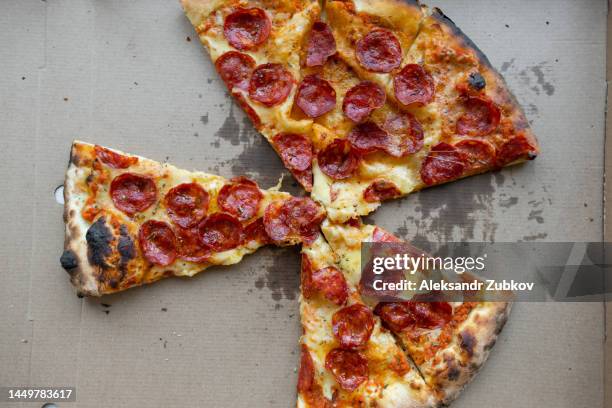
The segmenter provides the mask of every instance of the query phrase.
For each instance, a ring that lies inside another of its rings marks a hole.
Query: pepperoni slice
[[[388,73],[400,66],[402,57],[402,52],[400,42],[393,33],[385,29],[377,29],[370,32],[358,41],[356,45],[356,56],[358,61],[362,67],[371,72]]]
[[[97,157],[100,161],[110,167],[118,169],[125,169],[137,163],[138,161],[138,157],[131,157],[120,154],[108,149],[98,145],[95,145],[94,149]]]
[[[265,106],[270,107],[277,105],[285,101],[290,93],[294,83],[294,79],[290,72],[280,64],[269,63],[258,66],[253,73],[249,85],[249,97],[253,100]]]
[[[189,228],[195,226],[206,214],[209,203],[209,195],[198,183],[185,183],[174,187],[167,193],[164,199],[167,213],[171,220],[177,225],[183,228]]]
[[[346,301],[348,297],[348,286],[343,274],[338,268],[331,266],[323,268],[313,271],[311,264],[307,256],[303,254],[302,259],[302,270],[301,275],[302,287],[302,291],[305,298],[310,299],[317,293],[320,293],[329,301],[337,305],[343,305]]]
[[[452,318],[452,308],[450,304],[445,302],[394,302],[390,303],[379,303],[376,307],[374,311],[376,315],[380,316],[385,325],[395,332],[400,332],[407,328],[415,328],[432,329],[442,327],[448,323]]]
[[[465,113],[458,119],[456,127],[457,133],[464,135],[475,136],[485,136],[493,132],[499,126],[501,115],[501,111],[492,101],[476,97],[469,97],[465,103]]]
[[[352,218],[347,221],[346,224],[354,228],[360,228],[362,225],[361,219],[358,217],[354,217],[356,218]]]
[[[230,215],[223,213],[215,213],[204,219],[198,226],[198,231],[201,242],[204,246],[209,248],[214,251],[221,252],[235,248],[241,243],[243,236],[243,228],[241,223],[235,218]]]
[[[380,303],[374,308],[374,313],[379,316],[385,325],[394,332],[400,332],[407,327],[414,325],[415,321],[415,318],[410,309],[409,302],[393,302],[389,303]]]
[[[247,221],[257,215],[260,203],[263,199],[263,195],[255,182],[245,177],[231,179],[231,184],[224,185],[219,192],[217,199],[219,207],[225,212],[237,217],[239,221]]]
[[[336,139],[323,150],[318,153],[318,163],[322,171],[327,175],[333,179],[338,180],[349,178],[354,174],[358,166],[358,157],[347,139]]]
[[[389,135],[377,125],[372,122],[365,122],[367,123],[360,124],[354,127],[348,135],[348,139],[352,147],[360,154],[366,154],[377,151],[386,149],[389,144]]]
[[[376,227],[375,228],[372,235],[372,242],[401,242],[401,240],[382,228]]]
[[[431,185],[443,183],[457,178],[463,173],[465,166],[464,157],[455,147],[446,143],[442,142],[433,147],[428,155],[423,162],[420,173],[423,181],[426,185]]]
[[[302,253],[301,264],[301,289],[304,297],[308,299],[312,298],[316,289],[313,284],[312,279],[312,275],[313,271],[312,269],[312,265],[309,258],[306,254]]]
[[[246,91],[248,91],[249,81],[256,64],[255,60],[251,57],[249,55],[234,51],[228,51],[216,60],[215,65],[216,69],[230,91],[236,88]]]
[[[366,189],[363,194],[364,199],[366,202],[373,203],[380,202],[401,196],[401,192],[394,183],[384,179],[379,179],[371,183]]]
[[[333,56],[336,52],[336,43],[330,28],[326,23],[320,22],[315,22],[312,27],[308,41],[307,50],[306,63],[306,67],[323,66],[329,57]]]
[[[433,78],[421,65],[415,64],[408,64],[395,76],[393,81],[396,98],[404,105],[410,105],[414,103],[418,103],[424,105],[430,103],[433,99],[435,91],[435,87]]]
[[[387,145],[386,149],[387,153],[395,157],[403,157],[410,154],[413,154],[421,150],[424,145],[424,132],[422,126],[415,117],[407,113],[403,113],[397,114],[393,113],[388,115],[383,126],[384,130],[390,135],[390,141]]]
[[[207,262],[211,254],[211,249],[203,245],[200,239],[198,227],[188,228],[190,229],[177,228],[176,232],[178,247],[178,257],[185,261],[197,263]]]
[[[525,157],[532,161],[537,155],[536,148],[532,145],[524,135],[518,135],[505,143],[504,143],[498,152],[496,162],[497,166],[502,167],[514,162]]]
[[[364,347],[368,341],[372,333],[375,323],[374,318],[372,313],[365,305],[357,303],[339,310],[332,317],[332,327],[333,333],[340,343],[342,348],[349,349],[358,349]]]
[[[305,197],[301,198],[293,197],[285,201],[281,209],[280,217],[285,224],[289,226],[290,230],[294,233],[301,236],[305,243],[310,243],[315,240],[318,235],[319,227],[325,216],[320,206],[310,198]]]
[[[176,242],[176,237],[171,227],[165,222],[154,220],[149,220],[140,226],[139,235],[139,242],[141,250],[144,256],[150,263],[162,266],[167,266],[173,263],[177,257]]]
[[[307,393],[313,389],[315,372],[314,363],[311,356],[307,346],[302,344],[300,367],[298,375],[298,383],[297,388],[299,393]]]
[[[336,93],[333,87],[326,80],[322,79],[317,75],[307,75],[299,85],[296,98],[296,103],[305,114],[312,118],[319,117],[332,110],[336,105]]]
[[[264,216],[264,223],[266,232],[274,242],[281,244],[292,238],[299,237],[304,243],[311,243],[317,238],[319,226],[325,216],[319,205],[309,198],[304,197],[302,198],[293,197],[281,203],[276,202],[271,204],[266,208]]]
[[[277,135],[273,138],[273,142],[281,157],[286,167],[291,170],[303,171],[309,169],[311,166],[313,154],[313,150],[311,141],[303,135],[282,133]]]
[[[312,168],[308,168],[308,169],[304,171],[300,171],[292,170],[291,173],[296,179],[304,188],[308,192],[312,191],[313,183],[313,175]]]
[[[352,392],[368,379],[368,363],[366,359],[360,352],[351,350],[345,350],[337,348],[330,351],[326,357],[325,366],[334,376],[339,385],[345,390]]]
[[[143,176],[132,173],[123,173],[112,180],[110,188],[110,194],[113,202],[116,207],[128,215],[132,217],[135,213],[144,211],[156,201],[157,195],[157,189],[154,180],[147,176]]]
[[[269,37],[271,30],[271,22],[264,10],[257,8],[238,8],[237,10],[226,17],[224,24],[224,34],[229,43],[238,50],[249,50],[265,42]]]
[[[252,242],[256,242],[264,245],[270,243],[270,238],[266,232],[265,227],[263,221],[263,217],[261,217],[247,225],[244,229],[244,242],[247,243]]]
[[[261,120],[258,115],[256,111],[251,107],[247,101],[247,98],[242,94],[234,91],[233,96],[236,98],[237,102],[247,115],[253,124],[256,129],[260,129],[262,125]]]
[[[491,168],[495,162],[495,158],[496,154],[495,149],[490,143],[479,140],[467,139],[469,140],[463,140],[453,146],[464,156],[466,167],[464,171],[480,171]]]
[[[286,224],[281,216],[283,205],[274,201],[266,207],[263,220],[266,232],[272,241],[278,244],[283,244],[289,239],[292,232],[289,226]]]
[[[446,302],[410,302],[411,309],[416,321],[416,326],[420,328],[431,329],[443,327],[452,319],[452,306]]]
[[[381,108],[384,104],[386,100],[386,94],[382,88],[373,82],[368,81],[364,81],[349,89],[345,96],[343,103],[343,111],[349,119],[356,123],[363,123],[375,109]]]

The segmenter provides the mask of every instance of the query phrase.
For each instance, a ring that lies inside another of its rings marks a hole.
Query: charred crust
[[[460,370],[457,367],[453,366],[454,367],[449,367],[447,374],[447,378],[448,380],[453,382],[458,380],[461,374]]]
[[[476,90],[479,91],[485,88],[486,86],[486,81],[484,77],[478,72],[474,72],[469,75],[468,82],[471,87]]]
[[[496,321],[495,336],[499,335],[502,331],[509,317],[510,307],[508,303],[504,308],[502,312],[497,316]]]
[[[489,351],[495,346],[497,339],[495,338],[493,338],[489,343],[484,346],[484,351]]]
[[[122,264],[126,264],[135,257],[135,246],[133,241],[129,234],[126,226],[121,224],[120,231],[120,236],[117,248],[120,255]]]
[[[464,330],[459,334],[460,340],[460,345],[462,349],[466,352],[469,357],[472,357],[474,353],[474,349],[476,345],[476,339],[473,334],[466,330]]]
[[[119,269],[121,273],[121,281],[127,273],[127,268],[130,261],[136,257],[136,251],[134,242],[130,236],[127,228],[125,225],[121,225],[120,230],[120,235],[117,246],[117,250],[120,256]]]
[[[76,272],[76,268],[79,266],[79,262],[77,256],[72,250],[68,249],[63,252],[60,258],[60,262],[62,267],[72,276]]]
[[[433,8],[432,12],[432,16],[439,22],[443,24],[449,28],[453,33],[457,37],[461,39],[466,47],[473,49],[482,64],[494,70],[489,60],[486,56],[470,38],[447,16],[438,8]]]
[[[71,165],[69,164],[73,164],[79,168],[80,158],[76,151],[76,144],[73,144],[72,148],[70,152],[68,167]]]
[[[107,226],[105,217],[100,217],[95,223],[91,225],[86,234],[86,239],[88,247],[88,256],[89,262],[93,265],[101,268],[102,269],[108,269],[109,267],[106,262],[106,258],[112,254],[111,242],[113,241],[113,234]]]

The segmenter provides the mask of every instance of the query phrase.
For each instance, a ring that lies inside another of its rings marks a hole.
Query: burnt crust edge
[[[468,35],[463,32],[452,19],[445,14],[440,8],[436,7],[431,9],[431,17],[450,30],[452,35],[457,39],[461,41],[463,46],[473,50],[481,65],[488,69],[502,87],[511,104],[518,113],[518,117],[513,119],[517,129],[525,132],[527,137],[535,149],[535,152],[530,152],[523,159],[509,165],[521,163],[530,160],[534,160],[541,152],[540,144],[535,135],[532,131],[522,106],[518,101],[517,97],[511,90],[504,77],[492,64],[485,54]]]
[[[94,271],[92,266],[87,258],[86,253],[85,237],[86,231],[82,231],[75,219],[79,210],[75,203],[74,192],[75,172],[80,167],[81,159],[77,151],[77,145],[86,145],[88,144],[74,140],[71,146],[68,166],[64,181],[64,206],[63,217],[65,224],[65,229],[64,250],[60,258],[60,264],[64,267],[62,259],[67,252],[72,253],[70,262],[73,267],[68,269],[64,268],[70,277],[70,282],[75,288],[79,297],[88,296],[100,296],[99,290],[99,286],[93,277]]]
[[[463,380],[459,383],[453,383],[446,392],[444,386],[439,387],[444,396],[442,401],[440,407],[447,407],[458,398],[465,389],[478,375],[490,356],[491,351],[495,345],[500,334],[508,321],[512,306],[512,302],[495,302],[500,306],[491,317],[491,321],[486,326],[488,334],[478,341],[482,342],[472,349],[473,355],[468,358],[472,360],[474,355],[481,354],[478,362],[470,362],[468,359],[468,364],[464,367],[455,368],[460,372],[459,377]]]

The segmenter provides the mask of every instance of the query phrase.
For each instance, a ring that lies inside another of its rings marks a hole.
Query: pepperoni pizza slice
[[[217,71],[229,90],[259,130],[279,154],[285,165],[305,189],[310,191],[312,184],[312,148],[308,136],[311,131],[312,121],[307,118],[296,118],[291,115],[300,74],[300,52],[305,34],[319,17],[321,9],[318,0],[181,0],[185,12],[195,29],[202,43],[208,51]],[[318,50],[320,59],[324,50]]]
[[[319,238],[310,244],[303,246],[302,259],[300,309],[303,333],[300,343],[302,351],[298,379],[298,408],[342,407],[421,408],[438,406],[439,400],[427,385],[396,342],[392,334],[382,326],[381,321],[363,302],[357,290],[338,263],[338,259],[323,238]]]
[[[437,9],[430,10],[414,1],[384,0],[332,0],[325,2],[325,13],[321,14],[319,2],[302,0],[295,2],[182,0],[184,8],[227,86],[280,156],[285,165],[318,202],[325,206],[330,219],[339,223],[372,212],[385,200],[400,197],[421,189],[535,158],[540,150],[522,111],[500,76],[476,46],[446,17]]]
[[[349,214],[364,215],[382,200],[402,196],[417,190],[535,158],[539,152],[538,144],[521,109],[502,78],[479,49],[438,9],[418,8],[416,3],[407,2],[400,6],[394,0],[373,0],[345,1],[333,0],[326,3],[326,17],[337,45],[338,55],[360,80],[378,85],[378,92],[361,92],[360,98],[355,98],[351,91],[344,96],[344,108],[360,104],[365,109],[362,117],[353,115],[350,109],[345,109],[345,115],[357,123],[349,132],[356,133],[344,150],[344,157],[350,157],[349,151],[362,158],[342,161],[346,168],[352,162],[353,173],[341,180],[331,177],[315,177],[314,197],[327,207],[331,219],[344,222],[352,218]],[[401,141],[412,141],[411,149],[404,150],[399,160],[391,160],[391,151],[382,147],[397,135]],[[353,189],[353,200],[334,201],[337,191]],[[385,105],[400,111],[409,118],[379,114]],[[403,10],[412,18],[394,18],[388,9]],[[377,178],[364,188],[364,182],[373,171]],[[369,115],[366,130],[360,120]],[[386,95],[387,104],[380,103],[382,92]],[[376,3],[385,7],[372,7]],[[419,144],[414,144],[415,134]]]
[[[182,170],[168,164],[77,141],[73,144],[64,186],[66,235],[65,249],[60,262],[68,273],[79,294],[97,296],[116,292],[171,276],[192,276],[211,266],[236,264],[246,255],[267,244],[290,245],[316,240],[324,213],[320,206],[308,198],[296,198],[275,189],[263,190],[253,181],[245,177],[239,177],[229,180],[205,173]]]
[[[511,304],[506,302],[427,302],[417,301],[395,302],[380,302],[368,293],[364,293],[364,286],[360,284],[359,288],[365,302],[381,320],[383,325],[397,337],[427,383],[435,393],[437,398],[444,404],[451,403],[474,377],[485,362],[509,316]],[[325,236],[353,284],[358,285],[361,280],[361,242],[399,242],[400,240],[382,228],[353,221],[349,224],[332,224],[326,221],[321,228]]]

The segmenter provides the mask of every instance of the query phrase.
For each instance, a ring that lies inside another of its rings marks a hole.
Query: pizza
[[[264,190],[248,177],[228,178],[187,170],[97,145],[74,141],[64,187],[66,236],[61,263],[81,295],[101,296],[173,276],[192,276],[214,265],[231,265],[265,245],[302,245],[300,312],[303,330],[298,385],[298,407],[378,407],[431,408],[449,405],[482,367],[509,315],[511,303],[470,300],[455,302],[415,300],[380,302],[362,282],[361,242],[399,242],[398,238],[376,226],[363,224],[360,217],[375,211],[384,202],[426,188],[534,159],[540,149],[522,110],[502,78],[475,44],[438,8],[430,9],[414,0],[180,0],[183,7],[227,89],[310,197],[294,197],[275,188]]]
[[[436,395],[425,382],[391,333],[382,325],[381,320],[363,301],[357,289],[339,262],[338,257],[322,237],[318,237],[314,242],[303,246],[302,257],[300,311],[303,333],[300,343],[301,355],[298,379],[298,408],[345,407],[383,407],[393,408],[402,407],[423,408],[437,406],[439,401]]]
[[[539,154],[539,146],[521,108],[501,77],[485,56],[463,32],[437,8],[430,9],[413,1],[385,0],[330,0],[321,5],[318,1],[209,0],[181,0],[185,11],[210,55],[220,76],[257,128],[276,150],[284,164],[314,199],[325,207],[329,220],[343,222],[372,212],[385,200],[401,197],[418,190],[533,159]]]
[[[292,112],[301,70],[300,52],[305,35],[320,16],[321,9],[318,0],[266,0],[249,2],[237,0],[182,0],[185,12],[209,53],[220,76],[237,102],[245,111],[255,126],[277,151],[287,168],[308,192],[312,187],[312,160],[313,154],[310,137],[312,121],[295,117]]]
[[[425,382],[442,404],[446,405],[453,401],[478,372],[485,362],[508,318],[511,308],[511,302],[485,302],[465,300],[462,302],[426,301],[404,301],[382,302],[371,296],[363,285],[361,259],[361,242],[401,242],[398,238],[381,228],[373,225],[366,225],[354,220],[350,223],[340,225],[324,221],[322,228],[325,238],[336,255],[351,284],[358,288],[365,302],[381,320],[383,326],[399,339],[402,346],[418,369]]]
[[[253,179],[238,177],[228,180],[219,176],[183,170],[166,163],[162,163],[96,145],[75,141],[72,146],[64,187],[66,235],[61,263],[80,295],[98,296],[116,292],[171,276],[189,277],[214,265],[229,265],[238,263],[245,256],[268,244],[291,245],[315,240],[320,231],[318,227],[324,216],[322,208],[308,197],[297,198],[276,189],[262,190]]]

